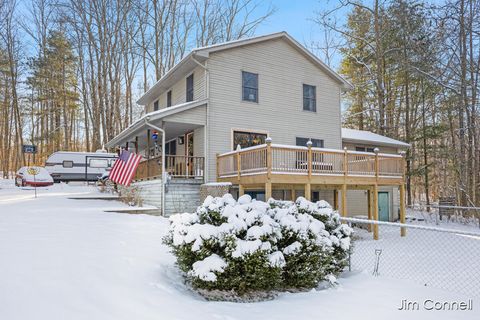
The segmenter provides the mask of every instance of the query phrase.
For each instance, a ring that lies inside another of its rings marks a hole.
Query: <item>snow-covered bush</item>
[[[266,202],[252,200],[250,196],[245,195],[235,201],[229,193],[220,198],[207,197],[202,205],[193,214],[187,213],[174,215],[170,218],[171,224],[169,232],[164,240],[172,249],[177,258],[178,265],[195,287],[201,289],[233,290],[238,294],[260,290],[262,291],[313,288],[322,280],[334,281],[335,277],[345,266],[350,243],[351,228],[341,223],[338,213],[333,211],[330,205],[324,201],[313,203],[301,197],[295,202],[270,200]]]

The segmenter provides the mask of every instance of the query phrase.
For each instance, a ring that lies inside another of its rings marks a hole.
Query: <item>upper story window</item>
[[[374,148],[372,147],[360,147],[359,146],[355,147],[356,152],[357,151],[364,152],[369,152],[373,153],[374,152]]]
[[[172,105],[172,92],[170,89],[167,93],[167,99],[166,106],[169,107]]]
[[[245,148],[257,145],[264,144],[267,137],[267,134],[262,133],[248,132],[238,131],[234,131],[233,136],[233,150],[235,150],[239,144],[241,148]]]
[[[186,102],[188,102],[193,101],[194,95],[194,75],[192,74],[186,78]]]
[[[303,110],[309,111],[316,112],[316,87],[311,85],[303,84]]]
[[[298,137],[296,139],[296,145],[299,146],[306,146],[308,141],[311,140],[312,142],[312,147],[321,148],[325,147],[324,146],[324,140],[320,139],[313,139],[308,138]]]
[[[155,111],[159,110],[159,102],[157,99],[154,103],[153,107],[153,111]]]
[[[258,74],[242,71],[242,100],[245,101],[258,102]]]

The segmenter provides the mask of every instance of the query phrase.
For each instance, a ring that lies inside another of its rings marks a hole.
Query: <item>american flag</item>
[[[109,175],[109,179],[114,182],[121,185],[129,186],[135,174],[137,168],[142,157],[143,156],[127,151],[128,150],[123,150],[119,157],[115,162],[113,167]]]

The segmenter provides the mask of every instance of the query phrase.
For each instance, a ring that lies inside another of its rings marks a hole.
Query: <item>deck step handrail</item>
[[[236,176],[240,177],[246,175],[280,173],[285,174],[334,175],[382,177],[402,177],[404,173],[404,159],[402,155],[373,152],[363,152],[359,151],[297,146],[268,143],[241,149],[217,155],[217,174],[219,178]]]

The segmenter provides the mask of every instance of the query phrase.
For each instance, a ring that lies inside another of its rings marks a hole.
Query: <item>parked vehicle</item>
[[[113,167],[117,155],[113,153],[107,153],[103,151],[91,152],[76,152],[58,151],[49,156],[46,162],[46,168],[53,178],[55,182],[66,181],[96,181]]]
[[[36,187],[49,186],[53,185],[54,181],[48,171],[42,167],[32,166],[30,167],[23,167],[18,170],[16,174],[15,183],[17,187],[33,186]]]

